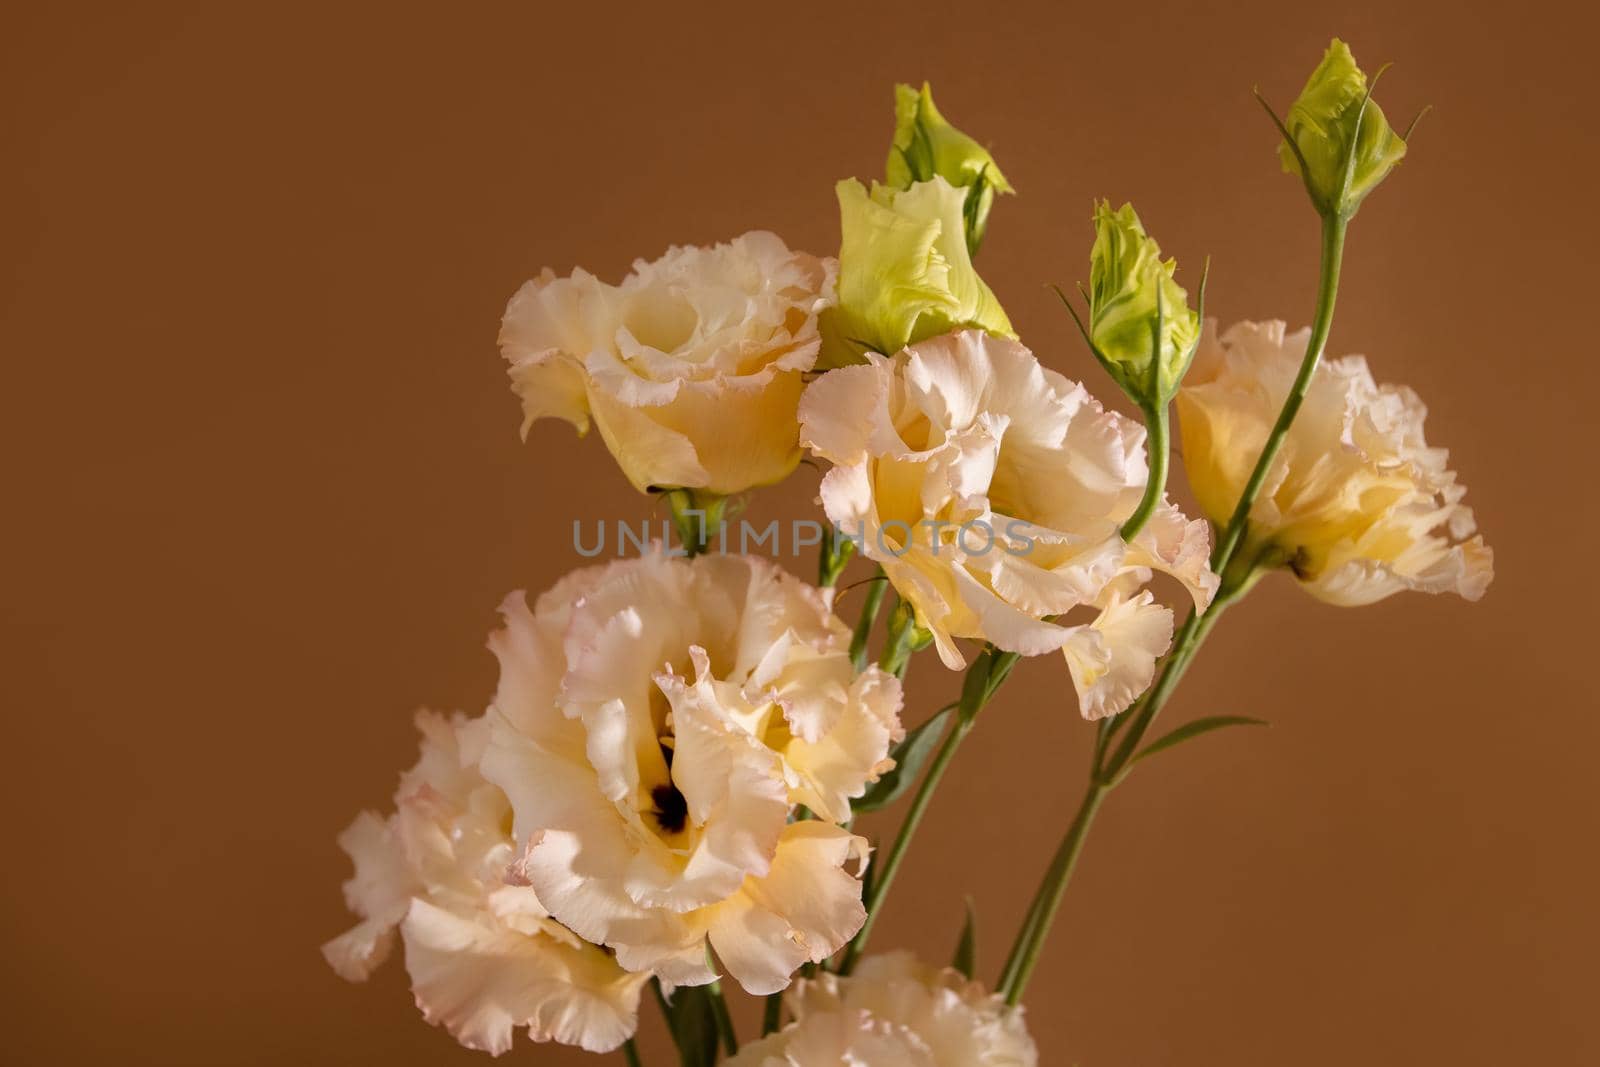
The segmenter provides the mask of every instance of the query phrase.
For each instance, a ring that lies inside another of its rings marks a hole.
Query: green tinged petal
[[[1365,198],[1406,154],[1406,143],[1392,128],[1375,100],[1367,100],[1368,80],[1344,42],[1335,38],[1283,122],[1292,142],[1280,141],[1279,153],[1285,172],[1301,175],[1319,211],[1351,217]]]
[[[975,327],[1006,336],[1015,336],[1002,307],[974,269],[964,238],[962,192],[939,176],[903,190],[875,184],[870,192],[853,178],[837,184],[842,230],[836,305],[823,313],[820,322],[823,343],[818,365],[827,368],[863,361],[866,350],[893,355],[909,344],[958,328]]]
[[[934,104],[930,86],[925,82],[920,91],[903,83],[895,87],[896,127],[886,166],[886,184],[897,189],[909,189],[913,184],[941,177],[955,187],[966,190],[963,214],[969,251],[975,253],[983,239],[990,209],[996,193],[1010,194],[1014,191],[989,153],[980,143],[948,122]]]
[[[1176,390],[1199,336],[1199,315],[1188,306],[1186,291],[1174,281],[1175,259],[1162,260],[1159,245],[1147,233],[1130,203],[1113,212],[1106,200],[1095,206],[1096,239],[1091,254],[1090,285],[1090,341],[1096,353],[1116,380],[1136,400],[1163,402]],[[1152,377],[1152,358],[1159,357],[1157,373]]]

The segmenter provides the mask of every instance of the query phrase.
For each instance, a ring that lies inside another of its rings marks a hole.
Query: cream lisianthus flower
[[[1409,388],[1376,384],[1363,356],[1322,361],[1249,516],[1243,558],[1288,565],[1312,595],[1336,605],[1364,605],[1404,590],[1456,593],[1473,601],[1483,594],[1493,577],[1493,555],[1480,536],[1444,449],[1429,447],[1424,438],[1425,405]],[[1226,523],[1295,377],[1309,338],[1308,329],[1286,336],[1283,322],[1240,322],[1218,338],[1215,321],[1208,321],[1190,374],[1178,398],[1185,465],[1201,508],[1217,523]]]
[[[834,465],[822,481],[821,498],[829,517],[884,569],[899,595],[911,603],[949,668],[965,664],[954,639],[971,637],[1026,656],[1065,650],[1085,716],[1093,719],[1121,711],[1149,684],[1155,660],[1171,641],[1171,611],[1135,591],[1157,568],[1182,579],[1200,610],[1208,604],[1218,582],[1207,568],[1208,531],[1164,500],[1130,544],[1118,532],[1139,502],[1147,477],[1143,427],[1100,406],[1083,387],[1044,367],[1016,341],[967,330],[913,345],[893,360],[874,355],[867,364],[829,372],[810,386],[800,405],[803,442]],[[1094,621],[1055,620],[1080,609],[1094,616]]]
[[[899,681],[873,667],[857,676],[848,655],[848,632],[820,593],[765,561],[744,557],[667,558],[659,552],[570,575],[530,607],[519,593],[502,605],[505,627],[489,643],[502,665],[483,772],[510,795],[521,853],[515,870],[560,921],[590,940],[613,948],[621,965],[688,986],[717,977],[707,950],[748,991],[762,995],[785,987],[797,966],[832,955],[864,922],[859,873],[868,846],[840,824],[850,819],[850,801],[889,766],[888,748],[901,737]],[[800,803],[819,817],[790,821]]]
[[[820,344],[816,317],[832,296],[834,262],[792,251],[773,233],[753,232],[711,248],[675,247],[654,262],[639,261],[620,285],[608,285],[582,269],[558,279],[549,271],[523,286],[508,303],[498,340],[524,411],[523,434],[537,418],[562,417],[586,433],[592,420],[627,477],[639,489],[687,487],[724,495],[779,481],[791,472],[799,460],[795,411],[804,373],[815,364]]]
[[[489,724],[423,712],[416,719],[423,738],[419,763],[402,776],[394,813],[386,818],[364,811],[341,836],[340,844],[355,862],[355,875],[344,887],[348,904],[362,919],[352,930],[322,946],[327,961],[346,980],[363,981],[390,953],[398,928],[417,1004],[428,1021],[445,1026],[463,1045],[498,1055],[511,1047],[513,1030],[524,1026],[535,1041],[552,1040],[598,1052],[614,1050],[635,1031],[639,994],[647,976],[626,973],[606,951],[584,941],[550,918],[531,888],[506,885],[502,876],[513,857],[509,805],[503,793],[483,779],[476,766]]]
[[[950,968],[941,970],[920,962],[908,952],[900,951],[867,958],[849,978],[828,974],[800,982],[789,1002],[796,1020],[777,1033],[747,1045],[727,1062],[727,1067],[832,1067],[841,1063],[860,1067],[1034,1067],[1038,1062],[1038,1051],[1026,1028],[1020,1009],[1006,1007],[1003,1001]]]

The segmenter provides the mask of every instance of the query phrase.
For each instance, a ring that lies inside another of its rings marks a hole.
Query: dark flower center
[[[685,797],[671,781],[670,774],[674,756],[674,747],[663,739],[660,743],[660,750],[669,773],[668,782],[653,789],[651,794],[654,814],[659,827],[665,832],[671,834],[679,833],[685,828],[687,820],[687,805]]]
[[[679,833],[685,828],[688,813],[686,799],[676,786],[670,783],[654,787],[651,794],[655,819],[662,830],[668,833]]]

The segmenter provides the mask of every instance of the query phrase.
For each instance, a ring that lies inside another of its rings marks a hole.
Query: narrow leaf
[[[1248,725],[1263,726],[1271,725],[1263,720],[1240,716],[1215,716],[1197,719],[1181,726],[1151,743],[1129,760],[1129,768],[1138,761],[1204,734],[1227,727]]]
[[[1413,132],[1424,116],[1432,110],[1432,104],[1423,106],[1408,126],[1402,138],[1409,145]]]
[[[966,901],[966,918],[951,966],[971,981],[976,971],[976,920],[975,909],[972,901],[969,897]]]
[[[908,732],[906,736],[891,752],[896,765],[872,784],[861,798],[852,801],[852,812],[863,813],[878,810],[892,803],[909,790],[927,761],[937,749],[947,723],[957,705],[951,703],[926,721]]]

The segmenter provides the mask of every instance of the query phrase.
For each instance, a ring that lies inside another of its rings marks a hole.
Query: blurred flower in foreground
[[[963,222],[969,253],[976,253],[986,230],[988,216],[996,193],[1010,194],[1014,191],[985,147],[947,121],[934,104],[930,86],[925,82],[920,91],[907,84],[895,85],[896,127],[886,166],[886,184],[898,189],[909,189],[914,183],[929,181],[936,175],[964,192]]]
[[[822,313],[823,348],[819,363],[826,368],[862,362],[869,351],[892,356],[907,345],[960,327],[974,327],[1005,336],[1015,336],[1001,305],[974,269],[963,235],[964,193],[940,175],[902,190],[874,183],[871,192],[852,178],[836,185],[842,228],[837,305]]]
[[[511,1048],[513,1029],[524,1026],[535,1041],[552,1040],[598,1052],[611,1051],[633,1034],[644,976],[624,972],[608,954],[550,919],[531,888],[504,885],[502,875],[513,856],[508,802],[500,790],[484,781],[475,767],[488,724],[424,712],[416,720],[422,733],[421,760],[401,777],[394,814],[386,818],[364,811],[341,836],[340,844],[355,862],[355,875],[344,887],[349,906],[363,921],[322,948],[326,959],[343,978],[361,982],[389,955],[398,926],[417,1004],[429,1022],[443,1025],[465,1046],[498,1054]]]
[[[1156,568],[1181,578],[1201,610],[1208,604],[1218,580],[1207,568],[1208,534],[1204,520],[1190,521],[1164,500],[1130,544],[1118,532],[1140,501],[1148,474],[1142,426],[1100,406],[1081,386],[1044,367],[1019,342],[964,330],[920,343],[893,361],[874,354],[868,364],[830,372],[809,386],[800,406],[803,440],[813,452],[835,464],[822,481],[821,498],[829,519],[858,540],[858,550],[881,565],[898,593],[915,608],[918,624],[931,631],[942,661],[954,670],[965,663],[954,639],[971,637],[1026,656],[1065,650],[1085,717],[1096,718],[1123,710],[1150,682],[1155,657],[1165,651],[1172,635],[1171,612],[1139,588]],[[1091,619],[1051,621],[1081,607]]]
[[[524,412],[523,434],[536,419],[559,416],[586,433],[592,419],[626,476],[639,490],[685,487],[725,495],[782,480],[799,462],[795,411],[804,373],[814,366],[820,345],[816,316],[832,295],[834,262],[789,250],[777,236],[757,231],[709,248],[675,247],[654,262],[639,261],[620,285],[608,285],[582,269],[563,279],[548,271],[522,287],[507,304],[499,343]]]
[[[798,983],[789,1003],[797,1019],[783,1030],[748,1045],[727,1062],[727,1067],[821,1067],[848,1063],[857,1067],[1036,1067],[1038,1053],[1019,1009],[1005,1007],[1003,1000],[951,969],[935,969],[904,950],[866,958],[849,978],[826,974]]]
[[[533,887],[556,918],[590,941],[609,946],[628,970],[653,972],[672,985],[701,985],[717,978],[707,950],[749,993],[764,994],[786,987],[795,968],[837,951],[865,920],[859,876],[868,843],[841,825],[851,819],[850,801],[893,764],[886,753],[899,738],[900,683],[874,667],[857,676],[849,659],[849,633],[820,592],[761,559],[734,556],[666,557],[658,551],[643,557],[574,572],[541,597],[531,611],[520,593],[502,605],[505,625],[489,642],[502,667],[483,770],[510,798],[522,853],[514,863],[515,876]],[[800,803],[818,817],[790,821]]]
[[[1113,212],[1106,200],[1095,204],[1096,239],[1091,254],[1089,336],[1095,354],[1129,397],[1149,409],[1164,405],[1177,388],[1199,336],[1199,315],[1188,307],[1186,291],[1175,282],[1176,259],[1162,260],[1159,245],[1147,233],[1130,203]],[[1156,332],[1159,325],[1159,353],[1156,374],[1151,374],[1152,357],[1157,354]]]
[[[1316,208],[1325,215],[1353,216],[1364,199],[1404,157],[1407,144],[1391,127],[1376,100],[1368,100],[1369,82],[1344,41],[1335,38],[1283,122],[1291,140],[1280,142],[1279,155],[1285,172],[1301,175]]]
[[[1314,597],[1339,605],[1364,605],[1404,590],[1454,592],[1472,601],[1482,596],[1493,576],[1493,554],[1480,537],[1444,449],[1428,447],[1423,435],[1426,407],[1410,388],[1376,384],[1363,356],[1323,361],[1249,516],[1243,558],[1288,565]],[[1226,523],[1295,377],[1310,334],[1306,329],[1286,337],[1283,322],[1239,323],[1218,338],[1214,321],[1208,321],[1190,375],[1178,398],[1185,466],[1198,501],[1214,522]]]

